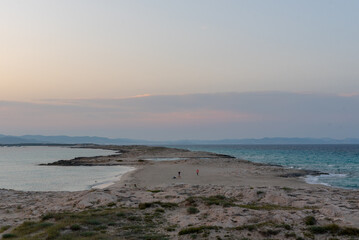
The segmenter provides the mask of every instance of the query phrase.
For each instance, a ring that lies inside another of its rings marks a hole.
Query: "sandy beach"
[[[75,212],[106,207],[113,209],[133,209],[133,213],[145,215],[152,211],[161,211],[162,223],[152,228],[168,239],[191,239],[195,237],[201,239],[330,239],[358,239],[357,230],[359,226],[359,192],[355,190],[338,189],[321,185],[312,185],[305,183],[303,177],[309,174],[320,174],[314,171],[287,169],[283,167],[254,163],[224,155],[202,152],[193,152],[179,149],[141,146],[103,146],[88,145],[76,147],[85,147],[109,149],[118,151],[122,154],[109,156],[88,158],[77,158],[72,160],[49,163],[53,165],[114,165],[132,166],[136,169],[122,176],[120,181],[103,189],[97,189],[74,192],[25,192],[0,189],[0,226],[11,226],[1,234],[10,233],[24,221],[38,221],[43,216],[49,213],[60,213],[66,211]],[[109,226],[106,234],[112,234],[113,229]],[[335,226],[340,228],[333,231],[327,226]],[[323,227],[322,232],[315,230],[314,227]],[[164,203],[173,204],[171,208],[166,208]],[[118,235],[114,239],[128,239]],[[313,218],[315,222],[307,222]],[[198,168],[199,174],[195,173]],[[167,230],[172,226],[171,231]]]

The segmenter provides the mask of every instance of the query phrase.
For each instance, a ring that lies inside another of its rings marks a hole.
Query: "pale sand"
[[[112,203],[119,207],[133,207],[137,208],[139,203],[160,201],[165,202],[174,202],[180,204],[180,208],[171,212],[166,218],[169,223],[184,227],[190,225],[213,225],[225,227],[235,227],[240,225],[264,221],[293,224],[294,232],[303,228],[303,217],[310,215],[315,216],[319,224],[335,223],[341,225],[359,227],[359,191],[332,188],[320,185],[312,185],[305,183],[302,178],[285,176],[306,175],[304,171],[253,163],[210,153],[198,152],[193,152],[182,150],[140,146],[102,146],[102,148],[121,150],[123,154],[109,157],[84,158],[66,162],[54,163],[60,165],[123,165],[136,167],[137,169],[122,176],[120,181],[103,189],[75,192],[25,192],[6,190],[0,190],[0,226],[7,225],[16,225],[27,219],[36,219],[47,212],[58,211],[78,211],[88,208],[94,208]],[[190,197],[199,196],[212,196],[217,194],[236,199],[236,204],[240,205],[249,204],[263,205],[268,204],[293,208],[293,211],[283,210],[252,210],[241,207],[229,207],[224,209],[220,206],[214,206],[198,205],[201,214],[187,215],[185,200]],[[143,159],[160,157],[167,158],[186,158],[186,160],[170,161],[143,161]],[[173,232],[172,235],[175,240],[178,232]],[[199,176],[196,175],[196,169],[199,169]],[[182,173],[178,179],[178,171]],[[323,239],[328,236],[323,235]]]
[[[263,187],[275,186],[282,187],[288,187],[305,188],[312,187],[299,178],[283,178],[277,176],[288,171],[281,167],[255,165],[252,163],[230,159],[210,159],[205,160],[199,159],[192,159],[190,160],[158,162],[140,168],[134,172],[129,173],[129,178],[132,183],[142,187],[149,187],[164,186],[172,184],[180,184],[178,183],[200,185],[209,184],[213,185],[236,186]],[[195,174],[197,169],[199,169],[199,175]],[[182,177],[178,178],[179,170]]]

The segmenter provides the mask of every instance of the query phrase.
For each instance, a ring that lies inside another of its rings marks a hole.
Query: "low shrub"
[[[3,225],[0,229],[0,233],[2,233],[9,229],[10,228],[12,227],[8,225],[4,226]]]
[[[226,198],[225,196],[221,195],[213,195],[215,196],[204,197],[200,198],[204,201],[205,204],[209,206],[214,205],[219,205],[225,207],[235,206],[234,201],[235,203],[235,200],[231,198]]]
[[[309,231],[314,234],[321,234],[330,233],[334,235],[338,235],[355,236],[359,236],[359,230],[358,228],[348,227],[341,227],[335,224],[328,224],[330,225],[318,226],[312,226],[308,228]]]
[[[71,225],[70,228],[72,231],[79,231],[81,228],[81,226],[77,224],[73,224],[75,225]]]
[[[177,203],[163,202],[158,201],[156,202],[150,202],[140,203],[139,205],[139,209],[144,209],[156,206],[161,206],[163,208],[171,208],[178,207],[178,204]]]
[[[264,204],[260,205],[256,204],[241,204],[243,205],[239,205],[239,207],[244,208],[255,210],[265,210],[269,211],[274,210],[297,210],[299,209],[289,206],[283,206],[271,204]]]
[[[190,214],[195,214],[200,212],[198,208],[194,207],[191,207],[187,208],[187,213]]]
[[[198,227],[193,227],[185,228],[178,232],[180,233],[177,234],[181,235],[192,234],[196,233],[200,233],[206,230],[218,230],[222,228],[218,226],[200,226]]]
[[[15,238],[17,237],[17,235],[9,233],[5,234],[1,237],[4,239]]]
[[[305,226],[306,225],[308,226],[315,225],[317,222],[314,216],[306,216],[304,219]]]
[[[261,235],[269,237],[268,236],[276,235],[280,233],[282,231],[278,229],[266,229],[268,230],[259,231]]]

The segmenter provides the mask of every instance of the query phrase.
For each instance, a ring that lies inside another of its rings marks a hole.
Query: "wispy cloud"
[[[178,112],[158,113],[151,113],[147,114],[142,118],[138,120],[146,123],[161,123],[169,125],[182,124],[184,125],[189,124],[212,124],[216,123],[221,124],[225,124],[231,122],[243,122],[254,121],[260,118],[253,114],[249,114],[236,112],[216,110],[201,110],[197,111],[182,111]]]
[[[338,96],[345,97],[350,97],[359,96],[359,93],[357,92],[353,92],[351,93],[344,93],[338,94]]]

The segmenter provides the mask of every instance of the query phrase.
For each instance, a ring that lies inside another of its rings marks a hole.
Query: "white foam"
[[[329,174],[324,174],[315,176],[311,175],[308,175],[304,178],[306,183],[311,184],[318,184],[328,186],[332,186],[329,184],[321,181],[321,179],[336,178],[343,178],[347,176],[347,174],[337,174],[331,173]]]
[[[337,174],[331,173],[327,175],[320,175],[326,178],[340,178],[347,177],[347,174]]]
[[[104,183],[97,185],[91,187],[91,189],[103,189],[108,187],[114,184],[114,182],[107,182],[109,183]]]
[[[308,175],[304,178],[306,183],[311,184],[318,184],[327,186],[331,186],[329,184],[322,182],[319,181],[319,176]]]
[[[119,181],[121,177],[125,174],[134,170],[136,169],[132,167],[126,167],[126,170],[120,173],[114,177],[109,178],[104,180],[100,182],[94,181],[97,182],[89,187],[92,189],[103,189],[108,187],[114,184],[115,184],[115,182]]]

